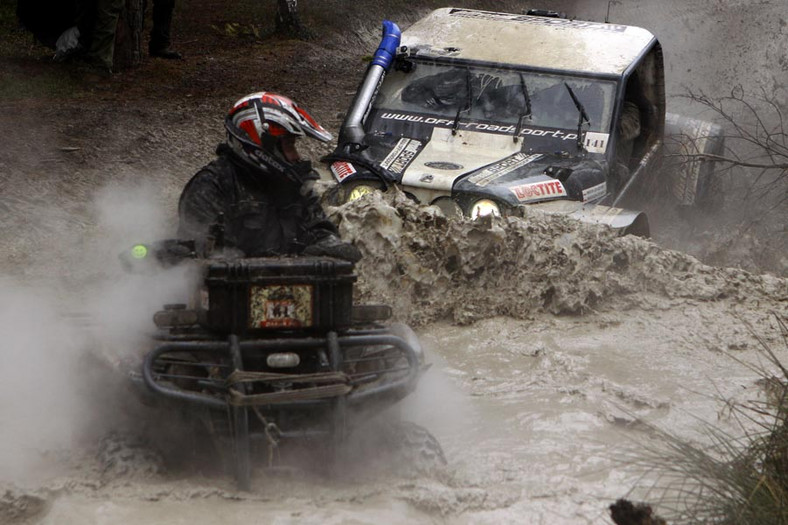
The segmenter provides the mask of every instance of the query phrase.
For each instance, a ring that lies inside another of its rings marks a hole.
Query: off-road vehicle
[[[573,216],[581,220],[607,224],[628,233],[649,235],[648,220],[642,212],[621,209],[622,203],[654,198],[661,188],[684,205],[709,205],[718,199],[710,163],[684,162],[662,170],[667,136],[682,138],[670,144],[675,152],[719,153],[723,145],[719,126],[666,113],[662,46],[651,32],[638,27],[561,18],[558,13],[511,14],[445,7],[432,12],[402,33],[392,21],[383,22],[383,38],[342,125],[336,151],[323,159],[338,185],[326,194],[336,204],[396,185],[417,202],[439,206],[445,213],[472,216],[515,213],[525,207]]]
[[[154,316],[156,345],[146,355],[136,382],[160,405],[185,418],[190,431],[206,434],[217,447],[218,456],[233,470],[240,489],[249,489],[252,465],[272,464],[282,445],[300,443],[319,455],[318,464],[330,465],[343,457],[343,447],[351,429],[412,393],[427,366],[417,336],[405,325],[386,322],[392,313],[386,305],[353,305],[354,263],[326,257],[237,258],[216,250],[211,255],[199,254],[194,242],[176,240],[137,245],[121,257],[132,270],[174,265],[191,265],[198,284],[187,303],[167,305]],[[400,444],[419,442],[420,453],[432,455],[431,461],[445,462],[439,443],[426,430],[411,423],[392,427],[402,434]]]

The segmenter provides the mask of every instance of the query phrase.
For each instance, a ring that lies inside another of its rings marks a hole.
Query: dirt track
[[[402,412],[430,428],[446,448],[450,469],[426,475],[355,465],[342,479],[330,481],[312,472],[256,473],[252,494],[237,494],[228,478],[164,468],[155,453],[130,438],[157,424],[144,406],[129,405],[127,392],[85,362],[86,347],[115,364],[134,353],[152,312],[169,297],[178,280],[147,282],[122,277],[115,254],[137,240],[163,237],[171,230],[178,191],[195,169],[212,157],[226,106],[238,95],[259,88],[280,90],[305,103],[327,127],[334,129],[364,66],[345,45],[374,44],[377,26],[319,44],[271,39],[253,46],[256,53],[239,54],[250,42],[214,35],[198,41],[194,21],[181,14],[180,37],[187,64],[152,63],[112,79],[85,79],[75,96],[54,102],[33,96],[0,99],[0,126],[7,138],[0,155],[1,275],[0,329],[6,342],[0,360],[0,411],[8,421],[0,430],[0,521],[14,523],[203,523],[253,521],[315,523],[608,523],[605,507],[630,489],[637,476],[621,466],[618,454],[637,434],[636,416],[682,436],[700,440],[698,418],[714,421],[721,407],[715,395],[742,400],[759,394],[754,375],[731,359],[757,360],[755,333],[776,346],[780,344],[773,315],[788,316],[788,282],[783,278],[705,265],[690,256],[663,248],[680,246],[676,239],[657,236],[657,242],[615,238],[605,231],[549,219],[439,224],[407,203],[387,200],[339,210],[344,236],[355,239],[367,256],[359,268],[362,298],[391,302],[399,318],[414,322],[436,365]],[[781,2],[762,2],[757,11],[747,10],[748,1],[671,3],[625,2],[611,4],[611,20],[649,27],[665,44],[670,94],[689,88],[722,94],[737,80],[752,88],[784,87],[788,76],[784,56],[788,19]],[[554,8],[602,21],[608,2],[556,2]],[[34,73],[52,66],[42,59],[11,60],[8,66]],[[100,330],[86,331],[62,312],[88,311]],[[121,431],[117,447],[95,445],[112,430]],[[446,254],[458,256],[460,272],[446,272]],[[666,212],[664,231],[687,228]],[[456,2],[479,8],[485,2]],[[225,22],[220,15],[202,24]],[[308,14],[317,8],[304,1]]]

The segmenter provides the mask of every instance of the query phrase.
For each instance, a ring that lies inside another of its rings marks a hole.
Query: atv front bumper
[[[323,337],[241,340],[232,334],[227,341],[176,341],[163,344],[147,354],[142,369],[144,382],[152,392],[161,396],[214,409],[257,406],[275,408],[279,410],[314,408],[332,403],[338,396],[344,398],[348,407],[375,402],[395,402],[409,394],[415,388],[422,364],[420,357],[412,347],[401,338],[384,332],[364,332],[339,335],[335,332],[329,332]],[[306,373],[281,373],[251,369],[249,363],[259,363],[272,353],[306,351],[322,352],[325,357],[323,370]],[[362,372],[353,367],[359,363],[374,361],[376,365]],[[371,357],[362,350],[370,348],[379,349]]]

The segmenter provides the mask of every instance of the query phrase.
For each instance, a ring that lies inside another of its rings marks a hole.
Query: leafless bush
[[[681,200],[681,184],[668,185],[670,199],[654,203],[649,215],[663,221],[656,237],[670,247],[690,253],[708,264],[739,267],[757,273],[769,272],[783,276],[788,275],[788,205],[788,132],[786,118],[788,110],[781,93],[766,92],[752,93],[736,86],[726,97],[712,97],[702,93],[690,92],[682,98],[688,103],[684,112],[700,113],[702,120],[686,119],[682,122],[689,131],[686,135],[666,136],[667,157],[665,167],[667,175],[699,173],[702,181],[693,207],[663,206]],[[695,189],[695,180],[688,176],[688,187]],[[694,212],[698,207],[703,213]]]
[[[762,198],[768,194],[778,196],[777,201],[770,203],[774,206],[783,206],[788,198],[786,187],[788,180],[788,133],[785,120],[784,109],[773,94],[769,94],[764,90],[757,94],[748,93],[740,86],[736,86],[727,97],[713,98],[702,93],[690,93],[685,97],[710,111],[715,120],[721,122],[724,130],[725,150],[723,154],[713,154],[694,152],[690,156],[697,159],[717,162],[719,173],[729,173],[735,176],[744,174],[744,198]]]
[[[630,455],[629,466],[642,471],[645,478],[656,480],[647,490],[646,498],[658,507],[661,514],[672,524],[691,523],[712,523],[732,525],[788,524],[788,370],[767,343],[750,328],[760,343],[765,364],[758,365],[740,362],[757,373],[760,378],[758,382],[765,394],[764,398],[739,404],[726,401],[725,408],[740,429],[741,437],[709,424],[705,430],[710,445],[701,446],[644,423],[651,432]],[[788,329],[784,320],[775,315],[786,349],[788,349]]]

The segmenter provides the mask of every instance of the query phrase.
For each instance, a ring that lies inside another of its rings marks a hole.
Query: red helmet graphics
[[[243,97],[234,104],[225,120],[225,126],[229,135],[229,143],[237,153],[254,164],[283,171],[290,167],[290,163],[282,153],[280,144],[281,138],[307,136],[326,142],[334,138],[309,113],[287,97],[269,92],[258,92]]]

